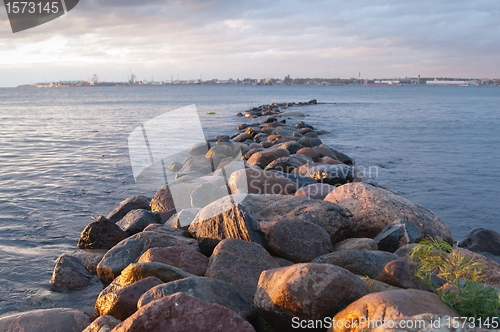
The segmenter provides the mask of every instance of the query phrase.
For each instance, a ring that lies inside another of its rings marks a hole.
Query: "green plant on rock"
[[[454,309],[463,317],[473,317],[477,319],[490,319],[494,317],[500,317],[500,298],[497,290],[482,283],[484,272],[483,264],[481,262],[473,261],[459,250],[454,250],[451,245],[440,239],[432,239],[428,241],[423,241],[411,251],[411,260],[418,265],[417,276],[427,285],[433,289],[442,299],[445,303]],[[442,287],[436,289],[431,280],[433,274],[440,278],[445,280],[448,284]]]

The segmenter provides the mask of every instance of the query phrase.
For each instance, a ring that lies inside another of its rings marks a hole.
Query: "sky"
[[[500,78],[500,0],[453,1],[449,0],[341,0],[242,1],[234,0],[80,0],[79,4],[67,14],[45,24],[13,34],[4,7],[0,8],[0,87],[49,81],[90,79],[94,73],[105,81],[125,81],[130,70],[140,79],[168,80],[172,77],[184,80],[192,79],[283,78],[288,74],[292,77],[348,78],[361,76],[366,78],[427,77]]]

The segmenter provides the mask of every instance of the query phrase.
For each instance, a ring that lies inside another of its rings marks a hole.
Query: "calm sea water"
[[[245,120],[234,116],[238,112],[263,104],[288,101],[306,101],[314,98],[325,104],[294,109],[311,115],[303,120],[332,133],[320,137],[324,142],[344,152],[357,160],[357,164],[371,170],[371,175],[378,183],[435,212],[449,225],[456,241],[474,227],[488,227],[500,232],[500,174],[500,88],[401,86],[397,87],[341,86],[173,86],[169,87],[115,87],[47,89],[0,89],[0,315],[12,312],[59,306],[79,307],[92,313],[91,298],[102,288],[96,279],[87,291],[62,294],[48,292],[49,283],[55,259],[61,254],[74,252],[81,231],[95,216],[108,214],[119,201],[136,194],[153,195],[156,188],[139,187],[135,184],[128,155],[127,138],[131,131],[142,123],[168,111],[192,104],[196,105],[207,137],[235,132],[235,126]]]

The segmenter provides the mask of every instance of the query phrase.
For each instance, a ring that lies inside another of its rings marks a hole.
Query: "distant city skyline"
[[[427,77],[500,78],[500,3],[496,0],[459,1],[443,0],[424,0],[417,2],[389,0],[370,1],[366,0],[341,1],[321,0],[310,2],[298,0],[269,2],[263,1],[196,0],[176,1],[150,0],[141,1],[121,0],[92,0],[79,3],[72,11],[57,19],[34,28],[13,34],[4,7],[0,12],[0,86],[14,86],[46,81],[87,80],[95,72],[104,80],[117,82],[126,81],[129,68],[141,79],[170,80],[172,76],[181,80],[202,79],[283,78],[289,73],[291,77],[356,78],[360,72],[362,78]]]

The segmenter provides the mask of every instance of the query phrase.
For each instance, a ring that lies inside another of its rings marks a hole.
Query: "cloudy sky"
[[[414,77],[419,74],[424,77],[481,77],[500,78],[500,0],[453,0],[341,0],[241,1],[233,0],[81,0],[79,4],[66,15],[37,27],[13,34],[8,21],[5,7],[0,9],[0,86],[14,86],[20,84],[47,81],[89,79],[95,72],[102,80],[115,81],[126,80],[130,68],[141,79],[170,80],[171,75],[184,79],[210,79],[283,77],[289,73],[292,77],[357,77],[359,71],[364,78]]]

